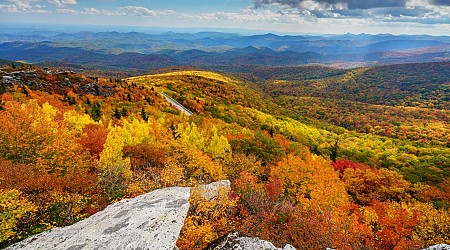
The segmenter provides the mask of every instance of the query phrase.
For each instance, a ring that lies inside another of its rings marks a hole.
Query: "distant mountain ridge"
[[[133,70],[144,71],[174,66],[197,66],[204,67],[234,65],[291,66],[310,64],[341,65],[363,65],[361,66],[424,62],[437,62],[450,60],[450,37],[445,36],[407,35],[390,35],[386,34],[374,35],[363,34],[357,35],[348,34],[342,35],[302,36],[281,36],[269,33],[260,35],[244,36],[232,33],[211,32],[189,33],[178,33],[168,32],[160,34],[150,34],[135,32],[122,33],[118,32],[87,32],[67,33],[41,32],[37,31],[29,34],[0,34],[0,57],[5,59],[26,61],[32,63],[46,63],[52,65],[59,63],[77,65],[81,68],[109,69],[126,71]]]

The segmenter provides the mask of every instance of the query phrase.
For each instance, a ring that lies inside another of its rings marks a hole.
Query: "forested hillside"
[[[450,97],[448,94],[450,91],[450,62],[436,63],[404,64],[397,65],[381,66],[369,68],[360,68],[352,70],[342,75],[319,79],[302,79],[290,81],[280,81],[280,79],[273,80],[264,87],[265,91],[270,92],[274,96],[292,95],[293,96],[307,96],[340,99],[393,106],[411,106],[429,108],[446,109],[450,109]]]
[[[268,240],[279,246],[289,243],[299,249],[415,249],[439,243],[450,243],[450,137],[447,63],[424,66],[431,73],[435,67],[443,67],[427,77],[436,78],[431,82],[406,66],[340,70],[318,67],[263,70],[259,69],[243,69],[239,76],[196,70],[170,72],[122,79],[87,77],[73,72],[27,66],[19,68],[6,67],[1,69],[0,144],[0,246],[6,246],[33,234],[55,227],[69,225],[93,214],[111,203],[167,186],[191,186],[224,179],[231,180],[232,194],[209,201],[193,195],[189,213],[177,244],[180,249],[202,249],[215,239],[234,231]],[[169,95],[195,114],[187,117],[165,101],[161,93]],[[414,87],[386,96],[395,87],[384,89],[379,86],[392,84],[397,88],[413,80]],[[381,101],[361,100],[364,90],[376,88],[383,92],[370,91]],[[413,96],[410,107],[375,105],[384,104],[408,105],[408,96]],[[267,95],[253,86],[260,86],[272,96]],[[407,70],[411,75],[403,78]]]

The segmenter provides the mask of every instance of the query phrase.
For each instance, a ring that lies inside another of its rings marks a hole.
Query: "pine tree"
[[[145,111],[145,107],[143,106],[141,110],[141,116],[143,120],[148,121],[149,118]]]
[[[92,105],[91,110],[91,116],[94,121],[99,121],[101,119],[102,115],[101,107],[100,103],[96,102]]]

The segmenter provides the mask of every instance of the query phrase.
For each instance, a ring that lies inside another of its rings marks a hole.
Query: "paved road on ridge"
[[[179,110],[184,113],[188,116],[194,115],[193,114],[193,113],[183,106],[178,102],[177,101],[166,94],[162,92],[159,93],[173,106]]]

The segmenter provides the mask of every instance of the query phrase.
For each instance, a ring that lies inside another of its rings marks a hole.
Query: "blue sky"
[[[241,29],[255,30],[263,32],[320,34],[363,33],[423,34],[440,35],[450,35],[450,0],[145,0],[0,0],[0,23],[61,24],[127,26],[188,28],[204,28],[210,30],[216,28]]]

